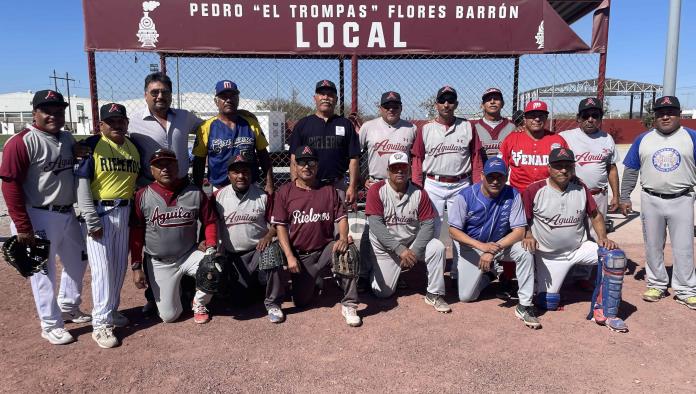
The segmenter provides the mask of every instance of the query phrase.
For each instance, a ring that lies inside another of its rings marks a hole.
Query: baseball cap
[[[504,162],[501,158],[497,157],[493,157],[488,159],[485,164],[483,169],[484,175],[489,175],[493,173],[499,173],[507,176],[507,168]]]
[[[64,107],[68,107],[68,103],[66,103],[62,94],[53,90],[40,90],[35,93],[33,97],[32,102],[33,109],[43,105],[60,105]]]
[[[388,166],[391,166],[395,164],[409,164],[408,157],[405,153],[401,152],[394,152],[390,157],[388,161]]]
[[[103,121],[110,118],[122,117],[127,119],[127,115],[125,106],[115,103],[107,103],[100,108],[100,120]]]
[[[664,96],[656,99],[653,106],[653,110],[656,110],[664,108],[672,108],[681,109],[679,101],[677,97],[673,96]]]
[[[161,149],[156,150],[153,154],[150,159],[150,164],[153,164],[158,161],[165,160],[172,160],[176,161],[177,160],[176,155],[173,151],[165,148],[161,148]]]
[[[238,86],[235,82],[228,80],[222,80],[218,82],[217,82],[215,86],[215,95],[219,95],[221,93],[226,91],[239,92]]]
[[[253,152],[249,150],[242,150],[236,155],[231,158],[228,162],[228,169],[235,165],[244,165],[251,166],[256,164],[255,156]]]
[[[300,146],[295,152],[295,159],[296,161],[301,160],[318,160],[318,157],[314,149],[308,146],[304,145],[305,146]]]
[[[442,87],[438,90],[436,95],[436,99],[440,99],[442,97],[447,97],[447,96],[451,97],[455,100],[457,100],[457,93],[455,89],[450,86],[447,85]]]
[[[578,114],[586,110],[595,109],[597,109],[603,112],[603,107],[601,101],[596,98],[588,97],[589,98],[582,99],[579,104],[578,110]]]
[[[549,155],[548,163],[561,162],[566,161],[575,162],[575,156],[572,150],[565,148],[562,147],[558,148],[552,149]]]
[[[380,100],[380,106],[390,102],[396,102],[400,104],[401,104],[401,98],[399,93],[393,91],[389,91],[384,93],[383,93]]]
[[[336,85],[333,82],[329,80],[321,80],[316,83],[315,92],[316,93],[317,93],[321,90],[327,89],[331,90],[335,93],[337,93]]]
[[[524,111],[524,113],[526,113],[536,111],[540,111],[548,113],[548,107],[546,103],[540,100],[533,100],[526,104]]]
[[[500,95],[502,99],[502,91],[498,88],[493,87],[491,88],[486,89],[482,95],[482,101],[486,102],[485,101],[486,97],[490,95]]]

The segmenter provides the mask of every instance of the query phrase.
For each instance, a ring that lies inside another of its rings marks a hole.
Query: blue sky
[[[82,2],[78,0],[33,0],[5,2],[0,43],[5,51],[0,67],[0,93],[31,90],[52,87],[54,83],[48,78],[54,69],[63,76],[67,70],[77,81],[71,88],[71,93],[83,96],[88,96],[88,87],[86,57],[83,49],[84,41]],[[607,77],[658,83],[662,83],[666,41],[668,0],[614,0],[612,4]],[[682,5],[682,16],[677,91],[685,105],[692,108],[696,106],[696,44],[693,40],[696,35],[696,24],[689,23],[696,14],[696,0],[683,0]],[[590,42],[591,28],[591,15],[572,26],[586,42]],[[64,86],[58,86],[64,92]]]

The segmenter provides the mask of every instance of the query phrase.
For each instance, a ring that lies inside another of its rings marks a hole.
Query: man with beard
[[[233,263],[239,274],[239,284],[243,294],[251,298],[262,283],[266,282],[264,303],[267,310],[269,320],[273,323],[282,323],[285,317],[281,309],[284,287],[281,281],[281,267],[277,267],[272,270],[259,270],[259,259],[262,252],[271,245],[276,234],[275,228],[269,228],[271,198],[252,181],[252,170],[256,168],[256,161],[251,151],[242,151],[230,160],[228,167],[229,184],[215,192],[215,206],[219,219],[219,234],[228,260]]]
[[[218,110],[218,115],[207,120],[196,129],[196,140],[193,150],[193,177],[195,185],[202,186],[207,157],[208,169],[208,179],[214,188],[219,189],[229,184],[227,164],[242,151],[255,151],[264,174],[266,193],[273,194],[273,171],[269,154],[267,150],[268,143],[255,116],[251,112],[238,109],[239,101],[239,90],[236,83],[229,80],[223,80],[216,83],[214,100]],[[253,182],[257,177],[258,162],[252,169]]]
[[[531,253],[535,253],[536,263],[536,285],[537,299],[536,306],[548,310],[557,310],[560,305],[560,289],[569,270],[576,264],[587,265],[601,264],[598,271],[603,273],[607,280],[600,280],[593,298],[592,316],[597,324],[605,325],[612,330],[620,332],[628,331],[625,322],[617,316],[626,261],[624,252],[611,252],[617,248],[617,244],[607,238],[603,215],[599,212],[590,192],[575,176],[575,154],[567,148],[555,148],[548,154],[548,178],[531,184],[522,195],[529,228],[523,240],[523,247]],[[596,242],[588,240],[585,221],[589,218],[598,236]]]
[[[360,148],[358,136],[350,120],[335,114],[335,108],[337,101],[337,92],[335,84],[328,80],[323,80],[316,83],[314,99],[316,107],[315,113],[299,120],[293,130],[290,140],[290,173],[292,181],[297,178],[297,169],[295,165],[294,154],[300,146],[310,146],[318,157],[317,179],[323,183],[330,183],[340,190],[341,198],[345,197],[345,203],[352,204],[356,201],[359,178],[359,164]],[[346,186],[345,177],[346,170],[349,174],[349,181]]]
[[[64,320],[79,323],[89,322],[92,317],[79,310],[83,280],[87,262],[80,257],[85,244],[72,206],[76,201],[73,168],[74,160],[72,151],[75,141],[71,133],[61,130],[65,123],[65,109],[68,105],[61,94],[52,90],[36,91],[32,101],[33,124],[8,139],[4,147],[0,169],[0,177],[2,181],[2,193],[11,219],[10,230],[20,243],[29,246],[35,245],[37,238],[50,240],[50,248],[46,274],[38,273],[31,276],[30,283],[42,329],[41,337],[56,345],[69,343],[75,340],[64,327]],[[60,281],[60,288],[56,299],[56,256],[60,256],[63,269]]]
[[[434,221],[436,213],[426,192],[409,181],[409,163],[407,155],[402,152],[393,153],[388,162],[388,180],[375,183],[368,192],[365,213],[370,224],[369,240],[376,259],[365,263],[373,265],[373,272],[371,276],[372,291],[379,297],[388,297],[394,294],[399,276],[403,270],[410,269],[419,261],[426,263],[428,276],[427,293],[424,299],[425,303],[432,306],[437,312],[448,313],[452,310],[443,298],[445,294],[444,270],[445,266],[445,248],[442,242],[434,236]]]
[[[624,216],[633,211],[630,196],[636,184],[640,172],[641,194],[641,215],[646,253],[646,281],[648,289],[643,295],[643,299],[648,302],[656,302],[665,297],[670,279],[664,264],[664,249],[668,228],[673,254],[672,287],[675,293],[675,300],[691,309],[696,309],[696,274],[694,268],[693,243],[694,185],[696,185],[696,168],[694,159],[696,155],[696,131],[681,126],[680,118],[681,110],[678,98],[673,96],[664,96],[655,100],[653,107],[655,114],[654,128],[639,135],[631,146],[624,161],[625,168],[622,181],[620,204]]]

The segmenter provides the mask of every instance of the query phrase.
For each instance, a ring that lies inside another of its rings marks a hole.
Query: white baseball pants
[[[585,241],[576,250],[568,252],[544,252],[538,251],[535,253],[536,275],[536,292],[559,293],[566,276],[570,269],[576,264],[585,265],[596,265],[598,262],[598,245],[592,241]]]

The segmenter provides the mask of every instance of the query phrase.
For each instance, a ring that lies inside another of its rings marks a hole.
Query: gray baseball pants
[[[672,247],[673,257],[672,287],[678,298],[682,299],[696,295],[696,274],[694,266],[693,241],[694,192],[672,199],[664,199],[641,191],[641,218],[643,226],[643,234],[646,251],[646,274],[647,287],[664,290],[668,288],[670,279],[664,264],[664,249],[668,229]]]

